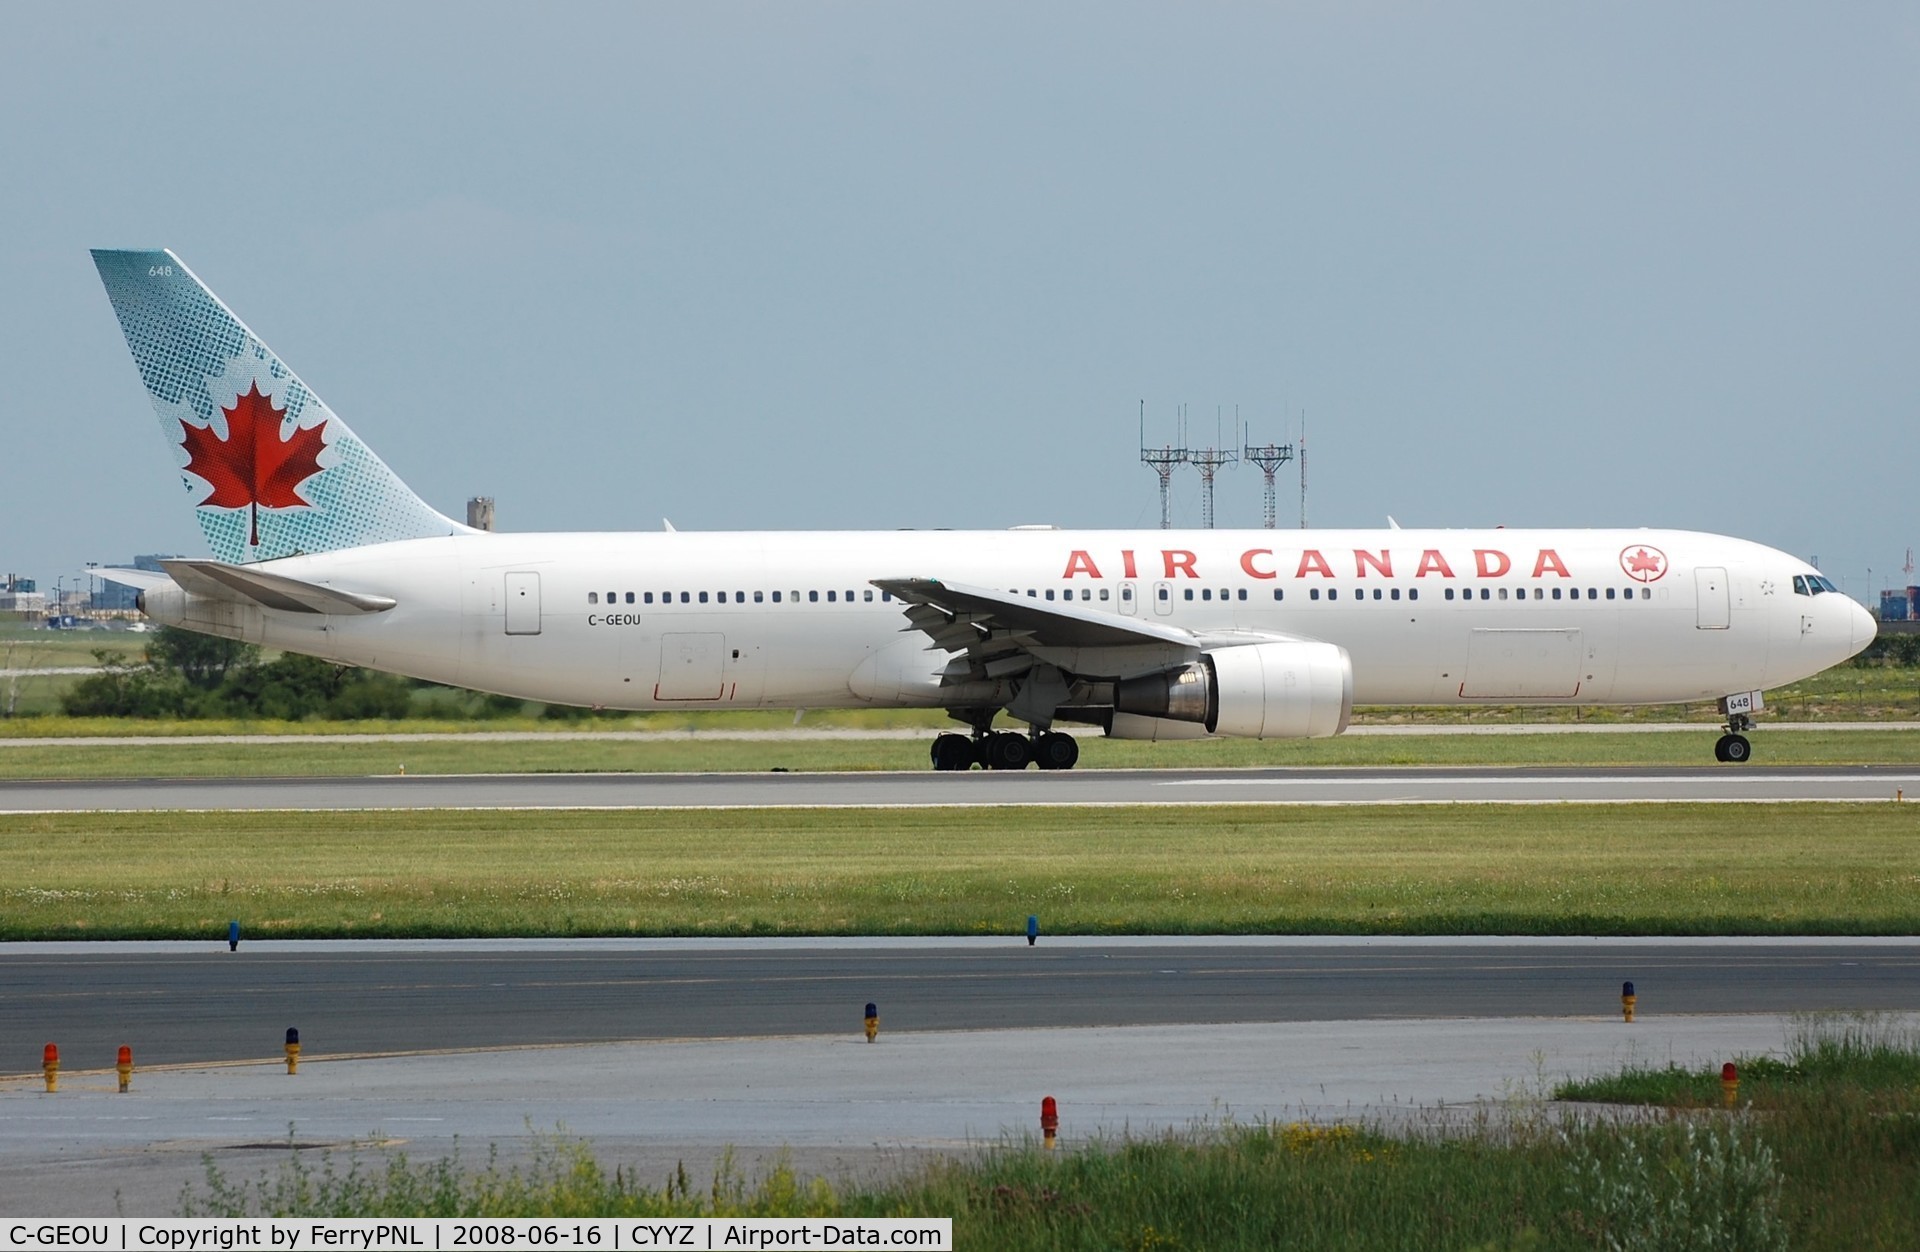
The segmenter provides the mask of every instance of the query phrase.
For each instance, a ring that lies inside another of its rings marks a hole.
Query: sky
[[[14,5],[0,56],[0,228],[13,247],[0,324],[10,385],[1,392],[0,569],[72,585],[84,562],[207,551],[86,250],[169,246],[426,500],[458,518],[469,495],[493,495],[503,530],[846,528],[1158,525],[1157,482],[1138,445],[1173,442],[1183,404],[1192,445],[1222,443],[1294,441],[1306,420],[1311,523],[1330,526],[1675,526],[1739,535],[1809,558],[1855,595],[1894,582],[1919,536],[1920,10],[1909,4],[1407,3],[1323,3]],[[1245,465],[1220,473],[1218,525],[1261,525],[1261,475]],[[1174,474],[1175,525],[1200,524],[1198,475]],[[1282,526],[1299,522],[1291,466],[1279,494]]]

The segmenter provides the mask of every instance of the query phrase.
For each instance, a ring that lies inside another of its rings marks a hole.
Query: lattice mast
[[[1220,467],[1237,463],[1238,452],[1218,446],[1222,441],[1220,435],[1220,415],[1217,409],[1216,420],[1216,446],[1199,449],[1187,449],[1187,459],[1198,467],[1201,476],[1202,490],[1202,528],[1211,530],[1215,528],[1214,491],[1216,473]]]
[[[1243,449],[1243,459],[1259,468],[1263,475],[1264,497],[1264,528],[1275,529],[1277,525],[1276,473],[1280,467],[1292,461],[1295,450],[1293,444],[1283,445],[1270,444],[1257,446],[1248,444]]]
[[[1170,480],[1174,467],[1186,460],[1188,455],[1184,445],[1184,423],[1180,427],[1181,446],[1177,448],[1170,444],[1162,448],[1149,448],[1144,442],[1144,399],[1140,406],[1140,461],[1152,468],[1158,476],[1161,508],[1161,529],[1171,529],[1171,509]]]
[[[1297,463],[1299,472],[1299,492],[1300,514],[1299,527],[1303,530],[1308,527],[1307,496],[1307,455],[1306,418],[1303,410],[1301,418]]]

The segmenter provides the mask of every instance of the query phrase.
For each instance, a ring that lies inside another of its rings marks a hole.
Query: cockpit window
[[[1808,579],[1803,575],[1795,575],[1792,580],[1792,586],[1794,594],[1804,596],[1812,594],[1808,585]]]
[[[1821,589],[1827,592],[1838,593],[1839,591],[1836,585],[1824,576],[1816,576],[1812,581],[1816,582]]]
[[[1793,589],[1795,594],[1804,595],[1817,595],[1825,593],[1838,593],[1839,589],[1831,580],[1822,575],[1796,575],[1793,579]]]

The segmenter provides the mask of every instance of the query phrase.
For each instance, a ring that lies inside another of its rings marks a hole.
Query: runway
[[[246,811],[460,808],[541,809],[1019,806],[1033,805],[1375,804],[1893,801],[1898,793],[1920,798],[1920,765],[1743,767],[1401,767],[932,773],[565,774],[23,781],[0,782],[0,812]]]
[[[1920,939],[1320,939],[1264,937],[1092,938],[891,939],[244,942],[237,953],[216,942],[0,945],[0,1073],[25,1073],[49,1038],[81,1057],[110,1057],[121,1043],[136,1043],[143,1064],[168,1065],[272,1058],[288,1025],[299,1028],[310,1055],[394,1053],[636,1040],[858,1034],[865,1003],[877,1003],[889,1032],[1422,1018],[1615,1015],[1622,981],[1633,980],[1647,1013],[1749,1013],[1827,1009],[1920,1010]]]
[[[468,1165],[521,1162],[560,1129],[656,1187],[682,1162],[699,1186],[728,1155],[748,1173],[784,1158],[805,1174],[871,1176],[1033,1132],[1040,1096],[1058,1097],[1066,1144],[1236,1120],[1362,1120],[1391,1127],[1446,1127],[1526,1112],[1554,1081],[1635,1063],[1700,1065],[1782,1049],[1797,1026],[1784,1010],[1920,1008],[1920,940],[1257,939],[922,940],[397,942],[286,944],[56,944],[0,946],[0,1057],[0,1214],[19,1216],[169,1215],[210,1163],[241,1184],[286,1160],[289,1145],[328,1150],[374,1169],[395,1151],[421,1163],[459,1152]],[[46,1094],[33,1065],[50,1039],[66,1061],[59,1094]],[[133,1089],[120,1096],[109,1063],[119,1043],[135,1048]],[[286,1074],[279,1045],[288,1024],[302,1030],[300,1073]],[[879,1042],[863,1042],[860,1011],[868,999],[881,1010]],[[1621,979],[1637,981],[1638,1020],[1620,1021]],[[1912,1015],[1882,1021],[1911,1031]]]

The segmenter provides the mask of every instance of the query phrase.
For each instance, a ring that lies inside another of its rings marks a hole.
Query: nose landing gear
[[[1751,755],[1751,744],[1744,732],[1751,730],[1753,725],[1752,719],[1749,715],[1741,713],[1730,713],[1728,717],[1727,733],[1720,737],[1715,745],[1714,754],[1717,761],[1725,763],[1743,763],[1749,760]]]

